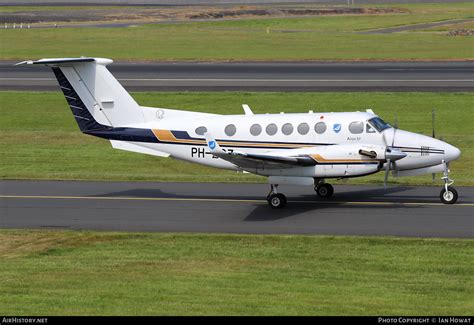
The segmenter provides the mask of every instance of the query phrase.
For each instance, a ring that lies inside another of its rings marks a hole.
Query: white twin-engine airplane
[[[441,202],[448,204],[455,203],[458,195],[455,189],[450,186],[453,182],[449,177],[448,163],[460,157],[460,149],[434,138],[394,128],[371,111],[361,112],[323,113],[318,112],[283,114],[253,114],[248,105],[243,105],[245,115],[221,115],[160,108],[140,107],[105,67],[113,61],[107,58],[76,58],[44,59],[36,61],[25,61],[17,64],[47,65],[51,67],[56,77],[81,131],[86,134],[108,139],[114,148],[162,157],[170,157],[214,167],[247,172],[268,177],[272,189],[266,199],[272,208],[283,208],[286,204],[286,197],[277,191],[278,184],[312,185],[320,198],[330,198],[335,191],[324,179],[358,177],[385,171],[385,183],[390,170],[396,176],[409,176],[443,172],[444,186],[440,194]]]

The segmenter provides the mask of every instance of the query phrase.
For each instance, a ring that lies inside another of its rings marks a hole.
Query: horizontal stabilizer
[[[106,65],[114,62],[109,59],[84,57],[79,58],[59,58],[45,59],[35,60],[37,61],[29,60],[20,62],[15,65],[52,65],[57,66],[61,65],[64,66],[75,63],[96,62],[97,64]]]
[[[133,152],[151,155],[161,157],[168,157],[171,155],[167,153],[166,153],[146,147],[129,142],[126,141],[110,140],[112,147],[116,149]]]

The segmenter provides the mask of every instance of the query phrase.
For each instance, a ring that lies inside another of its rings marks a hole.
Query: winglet
[[[220,148],[220,147],[217,141],[213,138],[211,134],[207,132],[207,133],[203,134],[205,135],[207,147],[209,148],[211,153],[220,153],[224,151]]]
[[[244,111],[245,115],[253,115],[253,113],[250,107],[246,104],[242,104],[242,107]]]

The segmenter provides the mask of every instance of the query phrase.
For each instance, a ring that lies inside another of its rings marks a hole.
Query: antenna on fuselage
[[[242,107],[244,111],[245,115],[252,115],[254,114],[250,107],[246,104],[242,104]]]

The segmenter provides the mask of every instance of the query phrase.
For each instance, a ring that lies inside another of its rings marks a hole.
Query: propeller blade
[[[393,133],[392,142],[391,146],[393,149],[395,137],[397,129],[396,127],[392,130],[394,130]]]
[[[392,160],[388,159],[386,165],[384,179],[384,187],[386,190],[387,186],[387,183],[389,171],[390,169],[391,161]]]

